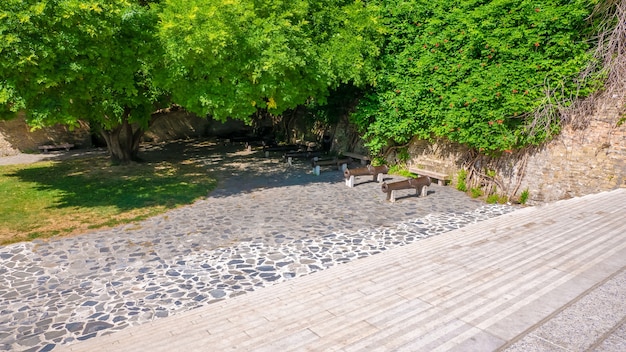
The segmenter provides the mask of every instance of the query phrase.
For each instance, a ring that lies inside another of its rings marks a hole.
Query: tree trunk
[[[135,161],[139,161],[138,155],[138,151],[141,138],[145,131],[139,127],[133,132],[133,127],[128,121],[128,117],[130,114],[130,108],[125,108],[124,114],[122,120],[122,124],[110,130],[101,130],[101,133],[107,144],[108,149],[112,162],[116,164],[127,164]]]

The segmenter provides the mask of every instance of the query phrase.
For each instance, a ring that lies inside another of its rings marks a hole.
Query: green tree
[[[455,1],[443,0],[383,1],[389,35],[385,45],[378,83],[362,101],[352,120],[361,127],[373,150],[380,150],[391,143],[404,144],[415,136],[425,139],[437,137],[464,144],[488,154],[504,151],[543,141],[560,129],[556,101],[566,104],[578,96],[584,96],[594,89],[593,82],[577,82],[577,76],[591,60],[589,50],[594,44],[588,39],[592,27],[587,20],[597,0],[544,0],[538,1],[516,0],[487,0]]]
[[[0,6],[0,51],[3,59],[0,63],[0,105],[5,112],[26,111],[28,123],[36,127],[58,123],[74,126],[80,118],[102,133],[114,161],[127,162],[136,159],[140,137],[153,120],[152,113],[168,99],[200,115],[222,119],[229,117],[247,120],[258,109],[266,109],[275,115],[315,98],[322,103],[330,90],[342,83],[361,84],[373,82],[382,31],[379,8],[369,2],[328,0],[319,1],[189,0],[150,1],[136,0],[6,0]]]
[[[3,0],[0,6],[0,103],[4,118],[24,110],[29,124],[35,128],[58,123],[72,126],[83,120],[99,131],[107,142],[113,161],[125,163],[136,159],[140,138],[152,120],[151,115],[164,100],[164,93],[153,84],[153,73],[162,63],[161,46],[155,35],[158,19],[156,11],[145,1],[112,0]]]
[[[302,104],[313,98],[323,102],[329,91],[343,82],[360,85],[373,82],[383,28],[380,22],[380,9],[370,2],[329,0],[266,1],[254,0],[235,1],[221,0],[166,0],[160,16],[161,24],[159,34],[164,44],[166,55],[166,68],[162,80],[178,104],[200,115],[210,115],[217,120],[229,117],[247,120],[258,109],[266,109],[274,115]]]

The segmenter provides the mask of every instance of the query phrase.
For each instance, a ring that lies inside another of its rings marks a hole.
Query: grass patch
[[[497,204],[495,203],[502,204],[506,204],[509,200],[507,196],[505,195],[492,194],[488,196],[486,200],[486,203],[491,204]]]
[[[456,185],[457,190],[461,191],[462,192],[467,192],[466,177],[467,179],[467,171],[463,169],[462,169],[458,171],[457,180],[457,187]]]
[[[388,174],[401,176],[404,177],[411,178],[415,178],[419,176],[409,171],[404,167],[400,165],[394,165],[389,168]]]
[[[207,170],[197,165],[183,162],[167,162],[145,163],[122,166],[111,166],[108,157],[92,158],[18,165],[0,166],[0,244],[5,244],[60,235],[78,234],[93,229],[113,226],[139,221],[177,207],[192,203],[215,188],[216,180],[207,175]]]
[[[496,194],[492,194],[488,196],[486,200],[486,203],[491,204],[496,204],[498,202],[499,198],[500,197]]]
[[[476,187],[470,189],[470,194],[472,198],[477,198],[482,196],[483,195],[483,191],[480,188]]]
[[[525,205],[527,202],[530,195],[529,191],[530,190],[526,189],[521,193],[519,200],[519,203],[523,205]]]

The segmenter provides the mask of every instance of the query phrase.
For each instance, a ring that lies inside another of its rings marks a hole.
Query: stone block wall
[[[162,142],[170,140],[193,138],[202,137],[206,136],[210,126],[210,120],[201,118],[195,115],[182,110],[178,110],[168,113],[161,118],[157,119],[144,135],[143,139],[148,142]]]
[[[423,140],[413,140],[408,148],[408,152],[411,158],[408,162],[408,166],[420,168],[447,174],[454,180],[457,173],[461,169],[469,151],[467,148],[455,143],[448,143],[441,141],[433,143]]]
[[[606,99],[596,110],[596,114],[590,118],[588,126],[583,129],[576,129],[566,126],[558,137],[543,148],[530,154],[521,184],[521,189],[528,189],[534,202],[543,202],[569,198],[614,189],[621,187],[626,187],[626,124],[618,125],[620,114],[624,101],[619,99]]]
[[[48,144],[56,144],[69,143],[73,144],[78,148],[86,148],[91,146],[91,137],[88,125],[82,125],[71,130],[68,127],[60,125],[48,127],[32,131],[25,121],[23,117],[19,116],[13,119],[5,121],[0,121],[0,156],[16,155],[20,152],[30,153],[33,152],[39,152],[38,146]]]
[[[529,194],[528,204],[537,204],[615,189],[626,186],[626,123],[620,124],[623,115],[625,99],[612,98],[599,99],[594,115],[587,118],[587,126],[582,129],[576,129],[566,125],[558,137],[540,147],[531,148],[511,154],[505,154],[496,160],[490,160],[483,158],[477,162],[479,169],[482,164],[495,172],[504,189],[498,190],[514,199],[527,189]],[[456,183],[457,173],[469,159],[469,150],[461,146],[445,142],[430,143],[422,140],[412,142],[408,149],[411,156],[409,164],[449,174]]]
[[[338,152],[352,152],[365,155],[369,154],[367,148],[363,145],[363,141],[353,125],[349,121],[348,116],[343,116],[332,132],[332,150]]]
[[[32,131],[25,121],[23,116],[19,116],[13,119],[5,121],[0,121],[0,157],[14,155],[21,153],[39,153],[38,146],[48,144],[58,144],[69,143],[73,144],[78,148],[87,148],[92,147],[92,138],[89,126],[85,123],[81,124],[79,128],[70,129],[66,126],[59,125],[40,129]],[[229,120],[222,122],[196,116],[181,110],[166,114],[168,115],[160,119],[144,134],[144,142],[163,142],[171,140],[204,137],[230,133],[251,128],[242,121],[238,120]]]
[[[0,157],[6,156],[17,155],[20,151],[16,149],[7,141],[8,137],[4,133],[0,131]]]

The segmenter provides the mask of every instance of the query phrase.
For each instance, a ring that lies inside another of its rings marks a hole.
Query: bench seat
[[[64,143],[66,144],[52,145],[46,145],[38,146],[38,149],[44,151],[42,152],[46,153],[51,150],[57,150],[64,149],[67,151],[74,147],[74,144]]]
[[[360,160],[362,165],[368,164],[367,163],[372,160],[368,157],[368,156],[350,152],[342,152],[341,154],[346,157],[353,158],[351,159],[356,159]]]
[[[332,159],[320,160],[316,157],[317,158],[313,158],[312,165],[314,174],[319,175],[321,171],[320,172],[320,167],[323,166],[332,166],[337,167],[338,170],[344,170],[347,168],[347,164],[351,161],[348,159],[336,159],[338,158]]]
[[[415,173],[416,174],[420,176],[427,176],[431,178],[431,179],[435,179],[437,180],[439,185],[445,185],[447,181],[450,181],[450,176],[447,174],[442,173],[429,170],[412,167],[409,167],[409,172]]]

